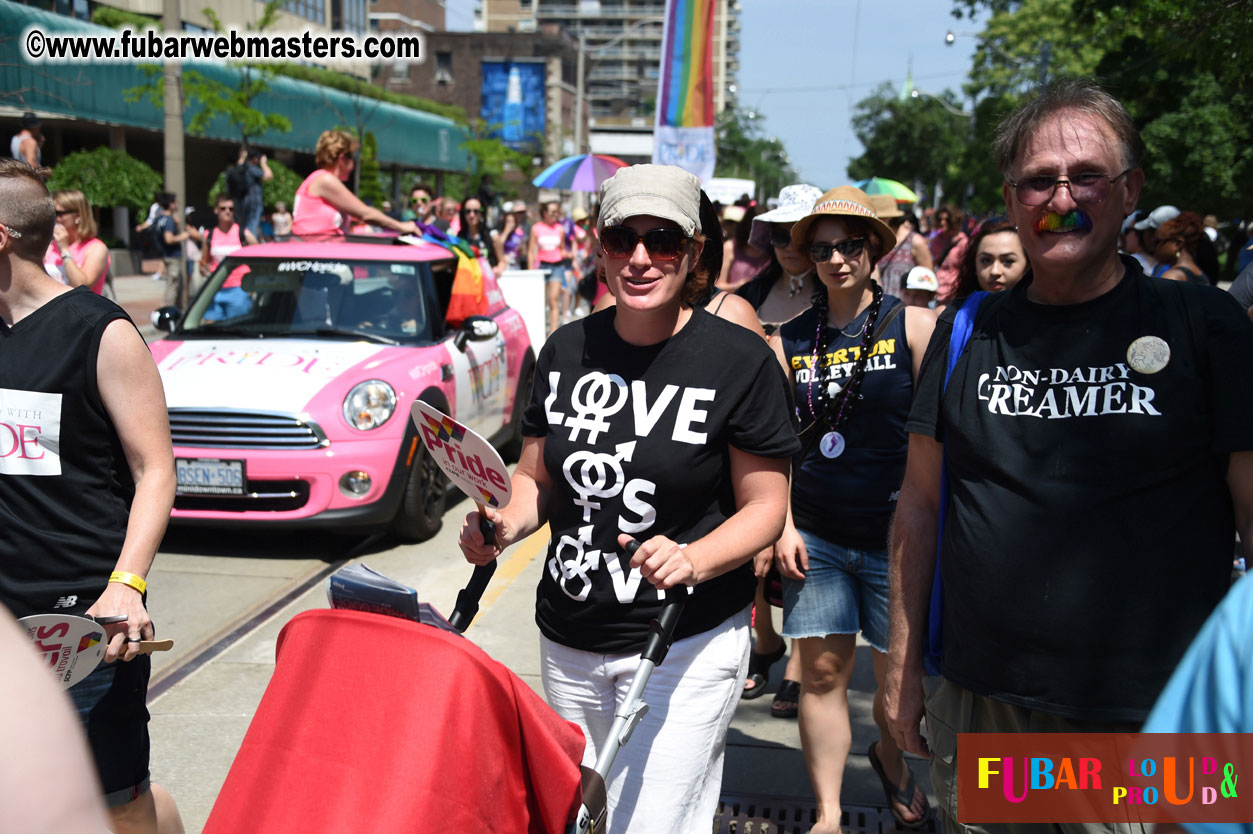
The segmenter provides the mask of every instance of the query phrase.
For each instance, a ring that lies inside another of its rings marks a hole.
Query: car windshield
[[[406,343],[432,340],[430,293],[432,285],[431,265],[425,262],[364,261],[323,258],[278,259],[229,256],[223,260],[194,299],[181,324],[180,335],[187,337],[229,334],[256,337],[285,337],[304,336],[362,338],[387,343]]]

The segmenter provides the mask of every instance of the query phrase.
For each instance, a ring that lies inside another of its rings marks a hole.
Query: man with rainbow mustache
[[[1253,556],[1253,365],[1253,324],[1234,300],[1215,289],[1151,278],[1117,248],[1122,219],[1134,209],[1145,178],[1139,162],[1145,148],[1123,105],[1089,79],[1053,82],[999,125],[994,152],[1004,177],[1003,198],[1032,268],[1011,290],[954,302],[938,321],[919,375],[910,417],[908,462],[891,535],[891,638],[884,700],[889,725],[899,747],[930,758],[939,816],[945,832],[986,830],[956,819],[957,733],[968,732],[1136,732],[1190,641],[1228,588],[1235,532]],[[1094,824],[1066,829],[1129,830],[1128,825]]]

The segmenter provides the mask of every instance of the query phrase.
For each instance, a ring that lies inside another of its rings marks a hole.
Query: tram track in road
[[[350,562],[353,557],[348,557],[325,565],[293,583],[277,595],[265,600],[212,635],[197,647],[185,658],[154,677],[148,688],[147,702],[150,704],[212,660],[219,656],[333,573]]]
[[[317,565],[286,583],[281,588],[259,600],[211,632],[182,657],[175,660],[170,666],[154,672],[148,690],[148,704],[152,704],[195,673],[256,631],[339,569],[370,552],[382,537],[375,535],[360,542],[341,558]],[[481,601],[481,610],[468,630],[482,624],[482,617],[512,584],[529,564],[547,548],[548,532],[546,526],[515,548],[502,559],[499,570]]]
[[[170,690],[259,628],[336,571],[367,552],[383,538],[380,533],[364,539],[352,547],[343,557],[316,565],[302,574],[294,577],[281,588],[259,600],[217,628],[169,666],[153,673],[149,686],[147,702],[151,704]]]

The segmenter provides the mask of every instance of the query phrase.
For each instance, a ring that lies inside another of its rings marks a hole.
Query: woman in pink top
[[[729,292],[733,291],[754,278],[771,263],[770,253],[760,249],[749,241],[753,218],[758,213],[755,208],[734,205],[724,208],[724,228],[730,227],[725,238],[722,270],[715,284],[718,289]]]
[[[561,311],[568,307],[569,295],[566,285],[566,273],[573,263],[565,229],[560,220],[560,204],[554,201],[544,205],[541,221],[534,224],[531,228],[528,246],[528,260],[531,269],[539,269],[547,272],[546,291],[548,306],[548,329],[549,335],[561,325]]]
[[[297,190],[294,201],[292,235],[304,239],[313,239],[344,235],[345,216],[355,217],[369,224],[397,231],[403,234],[416,234],[418,229],[413,222],[396,220],[376,209],[365,204],[344,185],[354,167],[358,143],[350,133],[338,130],[326,130],[319,136],[316,151],[317,169],[304,180]]]
[[[56,216],[52,243],[45,257],[45,269],[57,280],[72,287],[87,286],[97,294],[102,294],[110,262],[107,247],[97,236],[97,229],[90,204],[80,190],[56,191],[53,196]]]

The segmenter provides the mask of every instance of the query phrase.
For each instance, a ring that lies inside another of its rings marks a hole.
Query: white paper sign
[[[59,451],[61,428],[62,394],[0,388],[0,475],[56,476],[61,474]]]

